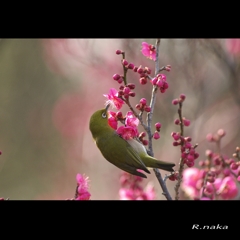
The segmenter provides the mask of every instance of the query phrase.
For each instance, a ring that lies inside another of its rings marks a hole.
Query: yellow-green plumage
[[[119,136],[114,129],[109,126],[108,121],[108,112],[107,112],[109,105],[104,109],[98,110],[91,116],[90,121],[89,127],[97,146],[106,160],[123,170],[134,175],[140,176],[146,178],[146,175],[142,173],[137,171],[137,169],[143,170],[147,173],[151,173],[148,168],[159,168],[168,171],[173,172],[174,163],[170,163],[158,160],[148,155],[144,146],[135,139],[127,140],[124,139]]]

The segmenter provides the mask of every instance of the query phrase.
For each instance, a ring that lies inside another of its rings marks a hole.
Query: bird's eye
[[[106,113],[104,111],[102,114],[103,119],[104,118],[106,118]]]

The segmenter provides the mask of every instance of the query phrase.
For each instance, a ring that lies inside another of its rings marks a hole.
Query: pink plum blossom
[[[115,112],[109,111],[108,110],[109,115],[108,119],[108,123],[112,128],[116,130],[118,125],[118,121],[116,119],[117,114]]]
[[[87,176],[86,178],[85,176],[78,173],[76,177],[77,183],[77,193],[75,199],[76,200],[89,200],[91,195],[88,190],[89,186],[88,185],[89,180]]]
[[[154,46],[150,44],[149,44],[146,42],[142,42],[142,54],[148,58],[155,61],[156,59],[156,50]]]
[[[126,126],[120,126],[117,130],[117,134],[119,134],[123,139],[128,140],[138,136],[138,134],[136,132],[136,128],[130,126],[124,127]]]
[[[232,177],[228,176],[223,179],[221,185],[219,187],[218,191],[217,191],[223,199],[227,200],[228,199],[232,199],[236,197],[238,193],[238,189],[236,183]]]
[[[204,171],[196,168],[186,168],[183,173],[183,177],[182,188],[185,193],[192,199],[198,198],[200,193],[201,184],[200,183],[203,177],[204,173]]]
[[[109,104],[110,103],[113,108],[114,106],[117,110],[121,109],[121,108],[124,103],[124,102],[120,97],[119,99],[118,91],[116,89],[112,88],[111,87],[109,94],[103,94],[104,97],[107,97],[108,101],[107,99],[106,104]]]

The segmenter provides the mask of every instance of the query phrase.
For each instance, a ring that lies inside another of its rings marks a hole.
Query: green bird
[[[137,171],[137,169],[141,169],[147,173],[151,173],[147,168],[157,168],[172,172],[174,171],[173,168],[175,164],[158,160],[148,155],[146,149],[141,143],[134,139],[126,140],[119,136],[115,130],[108,124],[108,109],[110,105],[109,103],[105,108],[97,111],[91,116],[89,126],[93,138],[97,146],[101,152],[104,158],[119,168],[131,174],[146,178],[146,175],[141,172]]]

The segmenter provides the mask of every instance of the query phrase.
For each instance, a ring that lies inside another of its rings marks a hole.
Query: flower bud
[[[161,123],[159,122],[158,121],[155,125],[156,130],[159,131],[161,127]]]
[[[131,83],[127,84],[127,85],[131,90],[135,89],[135,84]]]
[[[174,99],[173,101],[172,99],[172,104],[175,105],[176,105],[180,102],[179,101],[178,99]]]
[[[151,107],[149,106],[145,106],[144,109],[146,112],[150,112],[151,111]]]
[[[160,135],[156,130],[154,134],[153,133],[153,138],[156,140],[160,138]]]
[[[118,74],[114,74],[113,77],[114,80],[118,80],[120,77],[120,75]]]
[[[143,70],[141,65],[140,65],[137,70],[137,71],[139,74],[143,73]]]
[[[124,53],[120,50],[116,50],[116,54],[118,55]]]
[[[141,106],[145,106],[147,102],[148,101],[144,98],[142,98],[142,100],[141,98],[139,102],[143,105]]]
[[[143,77],[139,79],[140,83],[143,85],[145,85],[147,83],[147,79],[144,77]]]
[[[136,93],[135,95],[135,92],[129,92],[129,96],[134,97],[135,97]]]
[[[128,65],[128,62],[125,58],[124,60],[123,58],[122,63],[124,66]]]
[[[127,69],[133,69],[134,68],[134,64],[130,63],[127,67],[129,68]]]

